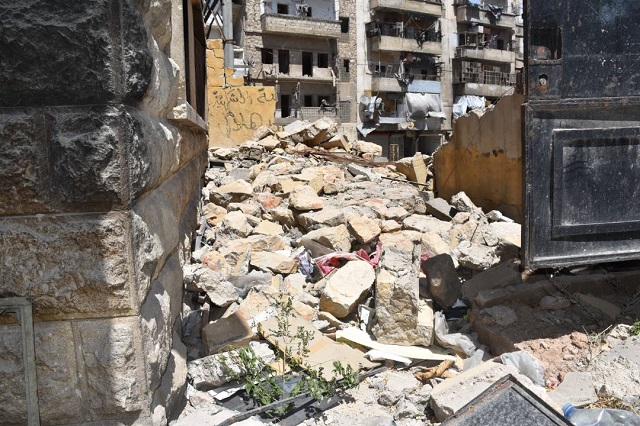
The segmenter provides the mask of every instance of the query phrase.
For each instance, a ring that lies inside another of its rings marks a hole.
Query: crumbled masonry
[[[353,395],[360,395],[351,409],[363,403],[377,405],[402,425],[443,421],[508,372],[557,410],[556,399],[526,377],[530,368],[502,364],[490,356],[524,349],[540,355],[516,340],[510,340],[506,331],[531,318],[531,306],[554,315],[568,303],[581,321],[590,315],[556,290],[542,294],[546,276],[526,277],[519,269],[520,225],[496,211],[486,214],[462,192],[445,201],[434,196],[430,156],[420,154],[399,163],[372,162],[370,145],[345,139],[327,119],[317,123],[294,123],[288,131],[273,134],[259,128],[255,139],[235,148],[210,149],[198,233],[190,266],[186,267],[183,334],[187,345],[190,376],[189,403],[183,415],[184,421],[214,407],[220,419],[239,414],[222,407],[225,400],[210,396],[235,385],[225,383],[233,378],[220,365],[220,353],[251,344],[272,345],[278,341],[272,334],[278,302],[291,297],[296,324],[312,331],[322,343],[307,356],[330,367],[327,355],[356,366],[359,356],[362,371],[382,363],[390,367],[412,366],[406,371],[391,371],[368,378]],[[588,282],[568,276],[567,288],[595,309],[603,309],[600,318],[606,321],[616,314],[614,302],[599,301]],[[547,359],[524,357],[535,361],[537,372],[552,367]],[[329,149],[323,148],[328,140],[346,141]],[[346,405],[330,409],[349,417]],[[545,376],[547,386],[555,387],[560,382]],[[337,338],[335,349],[320,349]],[[215,375],[203,389],[203,376]],[[311,417],[304,424],[324,424]],[[202,372],[202,365],[210,365],[211,373]]]

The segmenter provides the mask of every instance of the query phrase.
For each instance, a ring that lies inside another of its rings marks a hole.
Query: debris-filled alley
[[[235,358],[238,350],[250,347],[265,368],[273,364],[273,377],[284,377],[285,383],[312,366],[334,373],[333,361],[338,361],[369,377],[343,401],[312,408],[305,393],[281,420],[282,424],[320,424],[405,425],[443,422],[508,373],[547,404],[558,410],[567,402],[582,407],[610,397],[627,407],[638,406],[640,391],[637,326],[623,325],[640,314],[640,305],[632,297],[637,288],[638,270],[607,266],[528,274],[519,267],[520,225],[497,211],[483,212],[462,191],[448,200],[434,197],[430,156],[419,154],[395,163],[377,163],[365,160],[379,154],[379,146],[364,142],[349,143],[330,119],[310,123],[296,122],[275,133],[264,127],[257,130],[253,139],[235,148],[211,148],[192,263],[186,269],[183,338],[188,350],[188,405],[177,425],[208,424],[251,417],[256,425],[270,416],[251,414],[260,404],[247,401],[247,394],[257,398],[241,380],[249,366]],[[280,356],[296,350],[298,326],[312,333],[302,367],[290,367],[290,375],[278,368]],[[276,318],[288,318],[290,342],[273,340],[279,329]],[[289,394],[284,389],[282,397],[295,396],[303,387]]]
[[[0,426],[199,426],[254,425],[453,426],[640,425],[640,86],[639,35],[629,23],[640,22],[640,2],[633,0],[292,0],[46,0],[0,1]]]

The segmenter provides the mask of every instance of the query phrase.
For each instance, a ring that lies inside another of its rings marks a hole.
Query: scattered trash
[[[575,426],[613,426],[617,425],[626,426],[640,426],[640,416],[628,411],[616,409],[606,409],[602,408],[594,409],[579,409],[570,404],[565,404],[562,408],[565,417]]]

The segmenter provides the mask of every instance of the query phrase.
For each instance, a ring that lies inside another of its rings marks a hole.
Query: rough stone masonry
[[[173,330],[181,309],[182,265],[188,246],[199,194],[199,182],[206,164],[206,125],[191,118],[185,96],[183,18],[182,2],[161,1],[99,0],[84,2],[53,0],[45,2],[0,2],[2,21],[0,71],[0,297],[23,296],[34,302],[36,359],[42,424],[165,424],[185,381],[185,350]],[[0,416],[2,424],[24,424],[25,399],[19,326],[0,322]]]

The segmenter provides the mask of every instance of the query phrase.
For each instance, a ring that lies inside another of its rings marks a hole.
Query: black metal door
[[[640,0],[557,0],[553,1],[529,0],[525,8],[525,41],[527,101],[524,107],[524,146],[525,218],[523,229],[524,265],[535,268],[640,258]]]

